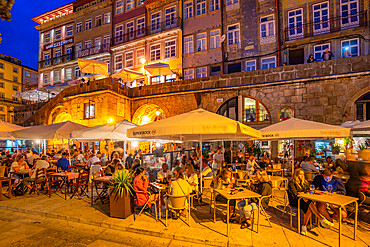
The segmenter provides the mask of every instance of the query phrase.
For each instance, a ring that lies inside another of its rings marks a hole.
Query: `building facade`
[[[38,16],[32,19],[39,24],[36,28],[39,32],[39,87],[43,87],[77,79],[83,76],[78,66],[77,61],[78,58],[86,58],[110,62],[111,27],[112,1],[108,0],[78,0]]]
[[[7,55],[0,54],[0,121],[3,121],[13,123],[14,121],[14,107],[18,106],[22,102],[16,97],[14,97],[15,94],[24,90],[24,88],[34,85],[37,81],[37,70],[28,67],[21,64],[21,60]]]
[[[369,54],[370,50],[369,41],[370,36],[368,15],[369,9],[369,1],[363,0],[309,0],[305,2],[294,0],[283,0],[281,3],[281,20],[283,32],[282,38],[284,51],[282,55],[283,59],[289,65],[305,63],[311,53],[316,61],[321,61],[324,50],[327,49],[333,53],[332,59],[365,55]]]

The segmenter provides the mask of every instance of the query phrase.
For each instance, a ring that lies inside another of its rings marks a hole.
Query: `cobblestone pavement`
[[[38,246],[81,246],[102,247],[107,246],[111,247],[126,246],[147,246],[160,247],[169,246],[173,247],[180,246],[204,246],[197,244],[184,242],[176,240],[144,235],[123,231],[94,226],[63,220],[53,219],[46,217],[31,215],[28,214],[26,218],[24,213],[13,212],[5,210],[0,210],[0,246]]]
[[[208,204],[197,208],[191,214],[191,227],[187,226],[182,220],[169,220],[168,228],[161,222],[156,221],[152,215],[142,215],[134,220],[133,216],[123,219],[109,217],[109,204],[103,204],[99,201],[91,207],[89,198],[76,199],[76,198],[64,200],[64,195],[55,194],[50,198],[44,195],[27,195],[0,201],[0,246],[121,246],[162,246],[242,246],[294,246],[338,246],[338,223],[336,222],[334,228],[328,229],[316,227],[309,231],[307,237],[297,234],[297,216],[293,217],[293,225],[291,229],[287,215],[283,216],[281,212],[270,206],[267,211],[272,226],[270,227],[265,217],[261,216],[259,232],[249,229],[240,229],[240,224],[232,224],[230,238],[226,238],[226,224],[221,220],[226,217],[218,210],[215,223]],[[352,239],[353,233],[353,219],[348,219],[346,223],[342,223],[342,246],[361,247],[369,246],[370,240],[370,225],[359,220],[356,242]]]

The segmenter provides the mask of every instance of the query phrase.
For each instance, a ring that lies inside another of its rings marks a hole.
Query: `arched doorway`
[[[57,123],[68,121],[72,121],[72,116],[68,113],[63,112],[59,114],[55,117],[55,118],[53,122],[54,123],[52,124]]]
[[[360,97],[355,103],[356,105],[356,120],[364,121],[366,120],[370,120],[370,92],[368,92]]]
[[[132,118],[132,122],[139,125],[142,125],[156,121],[164,118],[163,110],[157,105],[153,104],[146,104],[139,107],[134,114]]]

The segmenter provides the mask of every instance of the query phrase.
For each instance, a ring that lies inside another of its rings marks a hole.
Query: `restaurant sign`
[[[56,48],[62,46],[66,44],[73,43],[74,41],[74,39],[72,38],[65,40],[51,44],[45,46],[45,48],[46,50],[52,48]]]

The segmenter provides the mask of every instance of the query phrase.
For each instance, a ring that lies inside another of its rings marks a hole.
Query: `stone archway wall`
[[[370,93],[370,79],[368,83],[369,85],[354,93],[351,97],[347,102],[344,108],[343,115],[348,115],[347,120],[348,121],[352,121],[356,120],[356,107],[355,103],[359,98],[367,93]]]

